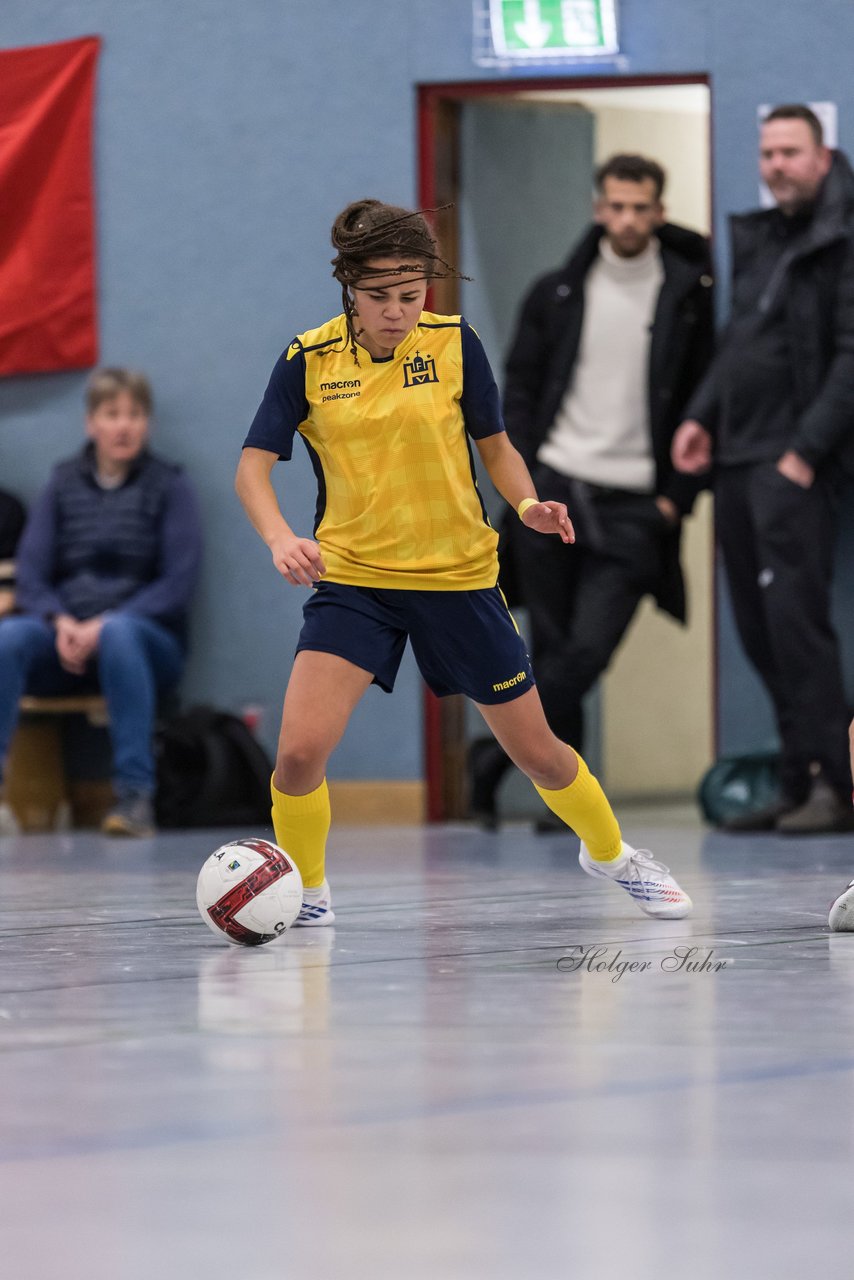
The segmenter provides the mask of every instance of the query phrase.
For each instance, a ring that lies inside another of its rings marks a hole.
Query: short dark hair
[[[106,401],[112,400],[122,392],[127,392],[135,403],[140,406],[147,416],[151,415],[153,407],[153,396],[149,381],[145,374],[138,371],[120,367],[99,368],[91,373],[87,381],[85,399],[87,412],[92,414]]]
[[[775,120],[801,120],[809,127],[817,146],[824,146],[823,126],[819,118],[811,108],[804,104],[783,104],[773,108],[762,121],[763,125]]]
[[[601,195],[604,191],[605,180],[610,177],[620,180],[640,183],[649,179],[654,183],[656,200],[660,199],[666,183],[666,173],[662,166],[652,159],[636,154],[615,154],[599,166],[595,173],[595,188]]]

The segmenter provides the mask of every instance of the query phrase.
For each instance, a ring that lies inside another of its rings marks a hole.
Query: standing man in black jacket
[[[575,547],[541,548],[512,516],[501,570],[518,584],[518,597],[529,611],[534,669],[544,708],[554,733],[583,748],[582,697],[606,668],[644,595],[652,594],[661,608],[680,621],[685,619],[685,594],[679,559],[680,521],[691,509],[699,484],[674,472],[670,457],[673,434],[711,357],[713,340],[712,281],[707,240],[697,233],[666,223],[662,198],[666,174],[657,162],[638,155],[615,155],[597,170],[595,220],[562,268],[537,280],[526,298],[506,365],[505,419],[509,436],[533,472],[538,490],[570,506],[576,531]],[[495,822],[495,789],[508,762],[486,742],[475,744],[472,755],[472,808],[487,825]]]
[[[824,147],[821,123],[807,106],[779,106],[767,116],[760,133],[760,171],[777,205],[732,219],[733,298],[731,319],[719,353],[674,440],[673,461],[683,473],[699,475],[715,464],[716,524],[742,644],[772,699],[782,745],[782,793],[778,803],[727,825],[732,829],[806,833],[847,829],[851,822],[846,706],[838,643],[829,614],[840,464],[854,462],[854,173],[844,155]]]

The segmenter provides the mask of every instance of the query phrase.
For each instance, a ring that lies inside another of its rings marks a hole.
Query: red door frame
[[[538,77],[423,84],[417,86],[418,188],[419,207],[430,209],[437,205],[437,114],[442,105],[484,97],[556,90],[580,90],[701,84],[711,89],[711,78],[706,72],[671,75]],[[427,822],[442,822],[445,818],[441,701],[424,688],[424,745],[427,792]],[[713,692],[715,712],[714,733],[717,740],[717,688]],[[717,685],[717,661],[713,665],[713,684]]]

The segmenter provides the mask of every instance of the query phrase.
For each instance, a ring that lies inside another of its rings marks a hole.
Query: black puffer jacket
[[[700,486],[697,481],[674,472],[670,459],[671,439],[683,416],[685,406],[705,372],[713,354],[714,326],[709,241],[697,233],[669,223],[659,229],[664,277],[653,322],[648,384],[651,436],[657,471],[657,493],[671,498],[682,512],[689,511]],[[553,423],[572,375],[580,344],[583,318],[585,277],[597,258],[602,227],[592,226],[562,268],[537,280],[523,304],[515,337],[506,362],[505,419],[510,438],[530,466]]]
[[[854,474],[854,171],[843,153],[836,151],[829,174],[821,186],[810,227],[789,252],[781,254],[780,266],[756,305],[771,311],[782,300],[798,410],[795,433],[787,445],[814,467],[837,461]],[[760,210],[731,217],[732,267],[734,278],[749,264],[768,220],[776,215],[776,210]],[[718,417],[722,362],[715,362],[690,405],[686,416],[699,419],[714,435]]]

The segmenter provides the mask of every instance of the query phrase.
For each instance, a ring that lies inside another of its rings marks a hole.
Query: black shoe
[[[719,830],[730,833],[744,833],[768,831],[776,830],[779,822],[797,807],[795,801],[788,799],[780,799],[759,809],[747,812],[723,821],[719,825]]]
[[[512,762],[493,738],[482,738],[474,740],[469,748],[470,816],[486,831],[496,831],[500,824],[497,808],[497,788]]]
[[[817,834],[843,832],[854,830],[854,814],[847,798],[843,799],[822,777],[813,780],[808,798],[804,803],[779,818],[775,829],[782,834]]]

